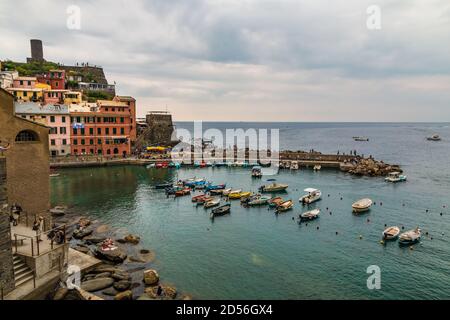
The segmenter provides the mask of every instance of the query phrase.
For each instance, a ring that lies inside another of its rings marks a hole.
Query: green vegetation
[[[95,102],[99,99],[100,100],[112,100],[114,97],[114,95],[110,93],[103,91],[85,91],[84,94],[86,100],[87,98],[88,102]]]
[[[35,61],[28,63],[23,63],[15,62],[8,60],[2,62],[2,70],[17,70],[20,76],[34,76],[38,74],[42,74],[47,72],[52,69],[57,69],[59,68],[58,64],[51,62],[46,61],[40,62]]]

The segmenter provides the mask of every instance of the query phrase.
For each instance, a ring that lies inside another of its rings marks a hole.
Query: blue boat
[[[207,185],[205,190],[207,191],[214,190],[218,190],[225,189],[226,185],[227,184],[220,184],[218,185]]]

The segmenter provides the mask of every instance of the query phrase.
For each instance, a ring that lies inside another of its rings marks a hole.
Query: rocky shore
[[[392,172],[398,172],[403,173],[402,169],[397,165],[393,165],[387,164],[382,161],[379,161],[372,158],[360,158],[358,157],[351,161],[342,162],[340,165],[340,169],[351,174],[362,176],[386,176]]]
[[[180,299],[191,299],[188,295],[180,294],[173,285],[162,282],[158,273],[152,265],[155,258],[154,252],[140,245],[140,236],[126,233],[126,230],[115,229],[97,220],[93,220],[73,212],[66,208],[65,213],[54,215],[54,223],[67,225],[67,238],[71,248],[101,260],[103,263],[81,275],[81,289],[105,300],[157,300]],[[77,290],[69,290],[63,285],[59,285],[48,295],[51,300],[79,300],[83,298]],[[113,239],[114,250],[102,250],[102,244],[107,239]]]

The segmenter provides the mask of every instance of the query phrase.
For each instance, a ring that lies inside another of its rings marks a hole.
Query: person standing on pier
[[[22,213],[22,209],[21,206],[16,203],[15,202],[11,208],[12,218],[13,226],[17,226],[19,222],[21,211]]]

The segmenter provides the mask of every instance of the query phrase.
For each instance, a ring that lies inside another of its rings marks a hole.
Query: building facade
[[[28,103],[15,102],[15,109],[16,115],[24,119],[40,123],[50,128],[49,135],[49,151],[51,156],[63,156],[71,154],[70,137],[71,130],[69,109],[67,105],[52,104]]]
[[[51,89],[56,90],[64,90],[65,88],[65,70],[51,70],[45,74],[41,75],[37,77],[37,81],[45,84],[50,85]]]
[[[49,128],[44,125],[16,116],[14,109],[14,98],[11,94],[0,88],[0,141],[10,144],[9,150],[5,153],[7,165],[7,192],[9,203],[19,203],[24,210],[24,214],[32,221],[36,215],[40,215],[44,217],[44,227],[47,229],[51,224],[51,217],[48,210],[50,206],[49,187]]]
[[[71,153],[75,155],[81,155],[92,154],[110,156],[126,156],[131,154],[131,143],[135,136],[135,110],[127,102],[121,101],[98,100],[96,104],[90,104],[86,103],[82,104],[69,106],[72,127],[71,132]]]

